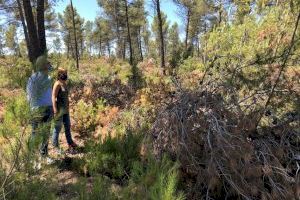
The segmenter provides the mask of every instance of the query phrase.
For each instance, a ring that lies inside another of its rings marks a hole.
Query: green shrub
[[[32,66],[30,62],[26,59],[22,58],[13,59],[13,60],[9,60],[7,61],[7,65],[3,66],[1,66],[2,68],[2,70],[1,70],[3,78],[0,78],[1,79],[5,78],[6,81],[5,82],[6,85],[2,85],[4,86],[16,88],[22,88],[24,89],[26,87],[27,81],[30,76],[32,72]]]
[[[201,59],[193,57],[189,57],[188,59],[184,60],[184,61],[178,68],[177,74],[181,83],[184,88],[194,88],[198,86],[203,77],[205,69],[205,67]]]
[[[81,85],[79,84],[83,83],[83,77],[81,73],[80,73],[76,67],[75,61],[73,60],[68,60],[61,66],[64,68],[68,69],[68,72],[69,82],[71,86],[76,85]]]
[[[100,81],[105,81],[110,80],[108,81],[113,81],[117,79],[121,81],[121,83],[125,85],[129,83],[130,78],[132,75],[131,66],[126,62],[121,61],[117,60],[112,61],[114,62],[102,62],[100,66],[99,64],[96,68],[96,74],[98,74],[100,78]]]
[[[129,128],[130,129],[137,132],[144,132],[150,128],[151,124],[151,117],[152,117],[149,112],[149,105],[148,107],[144,106],[140,106],[136,108],[132,108],[129,110],[125,110],[120,113],[118,120],[115,121],[112,125],[112,129],[114,129],[118,135],[125,135]]]
[[[110,200],[117,199],[115,195],[110,191],[110,185],[109,181],[99,176],[98,176],[93,179],[93,184],[91,190],[92,191],[87,191],[87,184],[86,179],[81,179],[75,188],[79,193],[79,200]]]
[[[11,136],[15,136],[20,133],[22,127],[24,128],[29,125],[30,121],[30,110],[29,106],[25,97],[25,93],[21,93],[21,94],[15,96],[5,101],[7,101],[7,106],[6,104],[3,120],[3,124],[1,124],[0,129],[0,136],[6,136],[10,137]]]
[[[73,117],[75,123],[73,125],[74,130],[75,130],[82,134],[86,134],[95,130],[96,124],[96,110],[94,106],[90,103],[83,102],[85,101],[81,99],[76,105],[74,109],[74,113],[72,113],[72,117]]]
[[[44,200],[54,200],[56,199],[55,194],[52,190],[51,185],[51,183],[46,181],[41,181],[37,179],[24,180],[22,179],[16,179],[15,186],[15,192],[11,194],[9,198],[6,199],[22,200],[26,199],[39,200],[43,199]]]
[[[140,200],[145,199],[154,200],[158,199],[163,200],[183,200],[184,198],[183,193],[178,193],[177,190],[178,178],[177,173],[178,165],[165,157],[160,161],[154,159],[149,156],[149,160],[146,164],[139,162],[134,163],[131,175],[128,186],[124,189],[122,195],[122,199],[135,199]]]
[[[142,139],[141,135],[137,135],[130,132],[126,133],[128,134],[122,136],[118,136],[113,138],[110,136],[106,137],[101,143],[97,144],[91,144],[89,147],[89,151],[90,153],[87,159],[87,163],[89,170],[93,173],[100,173],[105,174],[111,177],[116,179],[120,179],[125,177],[129,175],[132,167],[133,162],[141,160],[139,154],[141,141]]]
[[[0,151],[1,158],[0,165],[0,170],[2,170],[2,165],[6,167],[0,173],[0,186],[5,186],[0,190],[7,195],[4,199],[14,199],[18,200],[25,199],[55,199],[54,196],[49,189],[48,183],[42,182],[36,179],[31,179],[30,175],[33,173],[33,160],[35,157],[31,153],[27,147],[27,140],[29,136],[29,127],[31,115],[30,114],[30,110],[24,92],[8,100],[6,104],[3,122],[0,126],[0,137],[3,141],[1,150]],[[4,176],[8,176],[8,180],[5,180]],[[11,173],[6,169],[12,169]]]

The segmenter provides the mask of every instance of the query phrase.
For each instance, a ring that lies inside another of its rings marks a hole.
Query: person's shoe
[[[55,153],[59,156],[65,155],[64,154],[64,153],[63,149],[62,149],[58,147],[55,148]]]
[[[74,141],[73,143],[69,145],[69,148],[77,148],[78,146]]]
[[[68,150],[66,152],[70,154],[77,154],[77,152],[76,148],[75,148],[71,146],[69,146]]]
[[[45,164],[47,165],[51,165],[55,162],[54,159],[53,159],[48,156],[44,156],[46,157],[42,156],[44,157],[42,158]]]
[[[39,160],[35,160],[37,161],[34,161],[33,165],[33,169],[38,171],[39,170],[42,168],[42,165],[40,161]]]
[[[48,157],[46,159],[46,163],[49,165],[51,165],[55,162],[52,158]]]

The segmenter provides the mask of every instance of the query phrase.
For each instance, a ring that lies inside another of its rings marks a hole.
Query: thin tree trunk
[[[74,10],[72,0],[70,0],[72,15],[72,19],[73,29],[75,44],[75,50],[76,62],[76,66],[78,70],[79,68],[79,60],[78,49],[77,36],[76,32],[75,21]]]
[[[199,34],[197,37],[197,57],[200,57],[200,45]]]
[[[67,50],[67,58],[71,57],[70,56],[70,48],[72,51],[71,44],[71,40],[70,31],[68,34]]]
[[[187,51],[188,47],[188,43],[189,31],[190,21],[190,17],[191,13],[190,12],[190,8],[188,8],[187,19],[186,31],[185,44],[185,48]]]
[[[67,48],[67,58],[69,58],[70,49],[70,45],[68,43]]]
[[[127,59],[126,58],[126,41],[124,38],[123,43],[123,52],[122,50],[123,56],[123,60]]]
[[[30,62],[34,62],[33,52],[33,48],[30,42],[28,34],[27,27],[25,21],[23,10],[20,0],[17,0],[18,8],[19,13],[22,25],[25,38],[26,44],[28,51],[28,57],[30,61]]]
[[[111,54],[111,51],[109,42],[107,42],[107,47],[108,55],[110,58]]]
[[[101,35],[100,33],[99,42],[99,50],[98,57],[100,58],[102,54],[102,40]]]
[[[120,28],[119,21],[118,12],[117,12],[118,10],[117,5],[116,7],[118,0],[115,0],[114,3],[114,16],[116,23],[117,39],[117,56],[119,59],[122,55],[123,50],[122,49],[121,45],[122,45],[121,39],[120,35],[121,37]]]
[[[138,45],[139,43],[140,57],[142,61],[144,59],[143,56],[142,41],[141,31],[141,27],[139,27],[138,32],[139,33],[138,36]]]
[[[160,45],[161,61],[161,67],[164,68],[165,68],[165,57],[164,42],[163,27],[161,14],[160,7],[160,0],[156,0],[156,9],[158,18],[159,26],[160,41]]]
[[[124,0],[125,4],[125,8],[126,20],[127,31],[128,37],[129,48],[130,56],[130,64],[133,65],[133,51],[131,37],[130,26],[129,22],[128,9],[128,5],[127,0]]]
[[[37,13],[36,17],[37,27],[39,42],[40,46],[39,53],[41,55],[45,53],[47,48],[46,45],[45,25],[44,22],[45,22],[44,15],[44,10],[45,12],[44,5],[45,4],[44,0],[37,0]]]
[[[39,53],[40,46],[37,33],[37,29],[35,25],[34,17],[33,15],[32,8],[30,0],[23,0],[23,5],[26,22],[27,26],[28,34],[29,41],[33,48],[32,51],[32,57],[34,61],[40,54]]]
[[[222,4],[221,1],[218,9],[219,18],[218,23],[219,27],[220,26],[222,22],[222,16],[223,12],[222,8]]]
[[[83,56],[84,50],[83,37],[81,37],[80,40],[80,54],[79,58],[80,60]]]

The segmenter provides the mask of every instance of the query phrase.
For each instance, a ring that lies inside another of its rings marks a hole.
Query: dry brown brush
[[[259,113],[255,111],[246,113],[236,111],[222,98],[221,91],[215,90],[200,90],[196,92],[181,92],[176,101],[168,106],[158,117],[153,127],[151,137],[154,154],[159,158],[165,153],[169,154],[173,159],[178,159],[181,165],[182,177],[187,193],[187,199],[286,199],[299,199],[300,195],[299,174],[300,170],[299,145],[299,116],[283,123],[262,127],[258,131],[255,125]]]

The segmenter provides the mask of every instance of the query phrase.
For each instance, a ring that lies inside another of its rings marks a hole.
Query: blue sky
[[[73,5],[77,10],[81,17],[83,17],[87,20],[89,20],[93,21],[100,12],[100,9],[97,3],[97,0],[73,0]],[[176,12],[177,8],[172,1],[173,0],[162,0],[161,10],[168,15],[168,19],[171,23],[176,22],[181,25],[181,20],[176,14]],[[58,12],[62,13],[65,8],[70,2],[70,0],[61,0],[55,8],[56,12]],[[148,19],[151,23],[152,17],[154,12],[151,6],[150,1],[151,0],[145,0],[146,4],[146,10],[147,10],[149,14]]]

